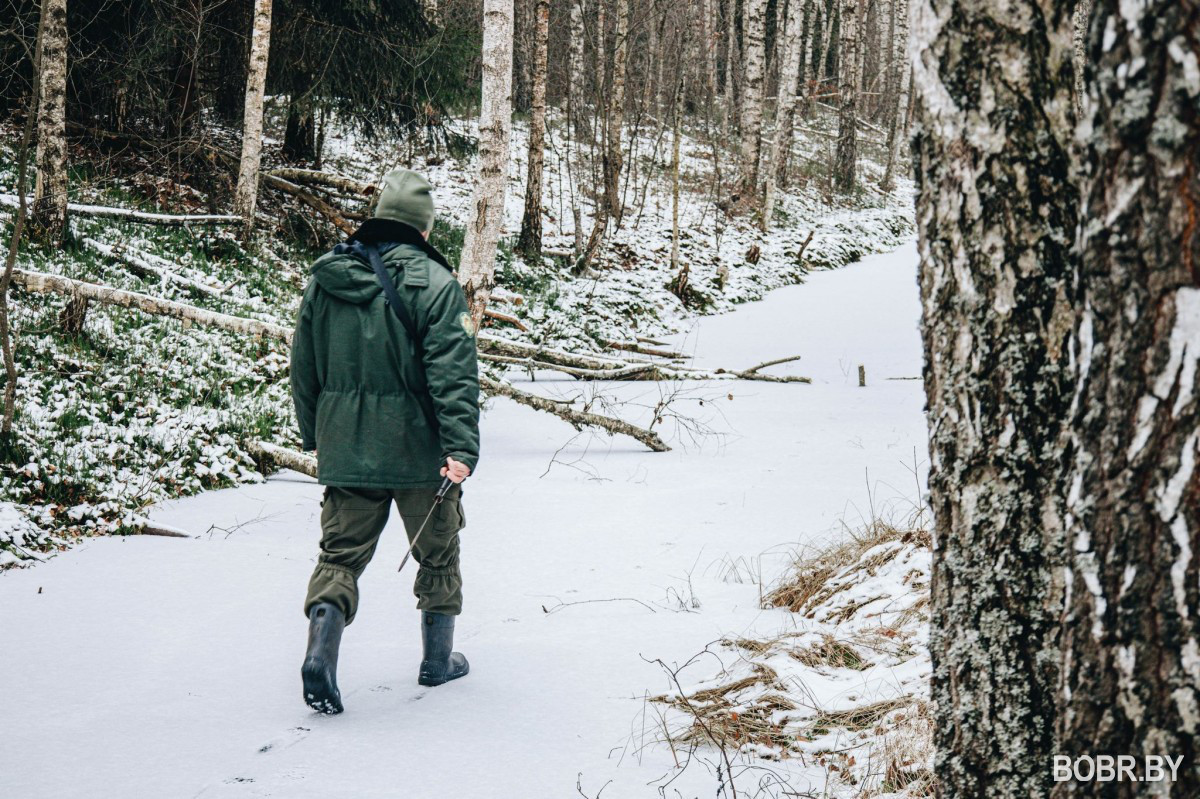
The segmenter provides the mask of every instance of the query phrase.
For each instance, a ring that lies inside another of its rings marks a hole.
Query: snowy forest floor
[[[806,280],[728,314],[695,319],[669,341],[708,367],[802,354],[776,373],[810,375],[812,385],[750,383],[582,384],[545,373],[518,385],[553,397],[592,390],[650,408],[668,391],[696,434],[664,454],[648,453],[631,440],[577,433],[558,419],[494,398],[483,418],[483,460],[466,487],[463,552],[466,604],[457,643],[473,664],[469,678],[431,691],[415,685],[420,641],[409,573],[396,575],[404,541],[393,518],[362,582],[362,611],[344,638],[339,675],[347,713],[323,718],[302,705],[298,673],[306,640],[301,603],[317,550],[319,486],[287,471],[264,482],[161,503],[147,511],[152,520],[190,530],[196,538],[106,537],[85,539],[47,563],[0,576],[0,671],[7,685],[1,724],[0,795],[23,797],[524,797],[682,797],[733,796],[719,748],[686,743],[687,717],[670,703],[672,692],[722,684],[753,667],[756,650],[720,641],[764,642],[799,633],[826,633],[836,620],[762,607],[762,597],[790,575],[795,560],[856,526],[920,505],[926,462],[920,349],[915,246],[909,245]],[[918,707],[929,674],[919,596],[928,555],[911,546],[885,566],[867,568],[892,593],[858,598],[908,608],[907,645],[868,666],[856,658],[808,664],[761,647],[791,705],[825,715],[785,757],[755,745],[727,747],[737,796],[868,797],[899,788],[883,761],[888,743],[862,737],[885,713],[856,726],[837,713],[854,706]],[[867,386],[858,386],[858,364],[865,365]]]

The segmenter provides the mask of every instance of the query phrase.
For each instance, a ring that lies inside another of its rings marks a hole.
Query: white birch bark
[[[841,0],[839,27],[840,31],[838,56],[840,108],[834,171],[834,184],[841,193],[852,193],[856,182],[857,162],[857,129],[858,97],[861,74],[860,40],[863,0]]]
[[[475,328],[479,329],[494,283],[496,249],[501,231],[506,193],[511,131],[513,54],[513,0],[485,0],[483,22],[481,110],[479,129],[479,172],[472,199],[473,215],[467,226],[459,268],[459,281],[463,286]]]
[[[245,97],[242,144],[238,180],[235,191],[234,206],[235,212],[243,221],[244,230],[247,234],[253,229],[261,159],[265,84],[269,53],[272,6],[272,0],[255,0],[248,74]]]
[[[761,230],[765,232],[769,229],[770,221],[773,211],[778,174],[787,157],[786,148],[791,142],[790,129],[794,122],[794,111],[797,100],[797,86],[804,43],[801,36],[802,6],[800,0],[792,0],[789,7],[784,36],[785,45],[779,83],[779,96],[776,106],[776,123],[766,170],[762,217],[760,221]]]
[[[744,57],[741,114],[743,191],[757,197],[757,190],[761,149],[765,64],[765,46],[766,0],[743,0]]]
[[[30,220],[35,236],[51,244],[61,243],[66,229],[68,205],[66,121],[67,34],[66,0],[43,0],[42,4],[38,43],[41,64],[39,100],[37,108],[36,184]]]
[[[1071,184],[1072,97],[1070,0],[913,0],[914,62],[919,121],[915,148],[925,382],[930,443],[930,504],[934,515],[931,650],[938,796],[948,799],[1027,799],[1050,796],[1059,671],[1057,650],[1062,610],[1065,545],[1064,499],[1068,492],[1065,441],[1073,387],[1071,341],[1077,303],[1072,246],[1078,219],[1078,200]]]

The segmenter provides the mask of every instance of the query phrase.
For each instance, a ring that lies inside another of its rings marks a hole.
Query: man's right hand
[[[446,466],[443,466],[440,471],[441,476],[447,477],[454,483],[458,484],[463,482],[470,474],[470,469],[467,465],[457,461],[451,457],[447,457],[446,462]]]

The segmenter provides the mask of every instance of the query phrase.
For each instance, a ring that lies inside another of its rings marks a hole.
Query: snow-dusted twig
[[[675,359],[685,359],[689,356],[683,353],[643,346],[640,342],[636,343],[624,342],[611,340],[605,342],[605,346],[611,349],[634,352],[639,354],[662,358]]]
[[[481,385],[486,392],[507,397],[521,404],[559,416],[577,429],[587,426],[598,427],[612,434],[620,434],[634,438],[652,450],[658,452],[670,451],[670,447],[664,443],[658,434],[619,419],[577,410],[566,405],[520,390],[505,382],[493,380],[485,376],[480,376]]]

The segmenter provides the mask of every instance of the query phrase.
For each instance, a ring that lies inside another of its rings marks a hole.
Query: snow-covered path
[[[742,368],[772,358],[802,353],[804,360],[772,371],[811,375],[813,385],[744,382],[686,386],[676,409],[725,434],[654,455],[626,439],[580,436],[557,419],[498,400],[485,414],[483,461],[466,488],[463,548],[466,605],[456,641],[473,665],[469,678],[435,690],[418,689],[419,634],[410,571],[396,575],[404,537],[393,519],[362,582],[361,612],[344,640],[338,677],[348,711],[339,717],[318,717],[301,702],[298,672],[307,630],[301,607],[316,552],[320,488],[306,478],[284,472],[263,485],[206,494],[154,509],[152,519],[196,532],[195,540],[146,537],[89,540],[42,566],[0,574],[0,742],[0,797],[490,797],[555,798],[602,793],[605,799],[658,795],[652,784],[671,773],[673,758],[665,745],[642,747],[656,721],[644,698],[669,688],[656,658],[680,663],[719,637],[782,628],[787,613],[758,610],[760,586],[781,576],[795,547],[826,537],[840,517],[868,513],[868,478],[875,501],[916,494],[912,462],[926,459],[922,388],[920,374],[915,246],[809,278],[729,315],[705,318],[680,342],[704,365]],[[714,794],[713,776],[695,764],[669,789],[687,797]],[[660,397],[656,385],[628,384],[618,394],[651,407]],[[536,387],[552,393],[591,390],[580,383],[539,381]],[[866,365],[868,386],[858,388],[858,364]]]

